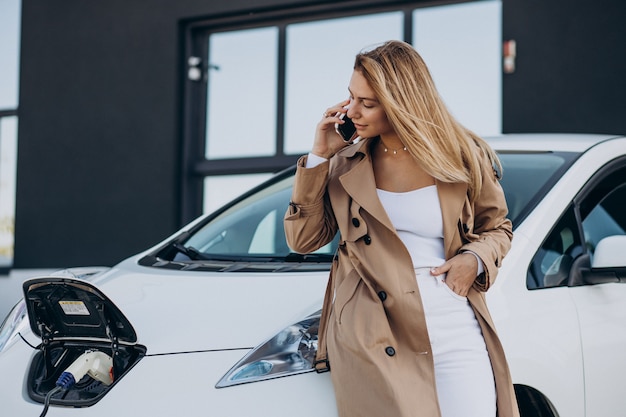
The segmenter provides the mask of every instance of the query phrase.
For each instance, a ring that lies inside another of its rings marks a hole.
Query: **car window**
[[[626,172],[622,172],[623,177],[618,179],[625,183],[615,184],[612,177],[607,181],[610,187],[603,187],[606,194],[602,193],[593,196],[590,201],[586,201],[586,204],[581,205],[581,213],[585,244],[592,258],[597,244],[605,237],[617,235],[626,235],[626,205]],[[599,197],[599,201],[595,200]]]
[[[227,209],[194,233],[185,243],[187,247],[192,247],[205,254],[236,255],[287,255],[290,251],[284,239],[283,218],[290,198],[293,178],[288,177],[267,187]]]
[[[527,288],[532,289],[565,286],[567,286],[571,267],[575,258],[582,253],[583,249],[580,237],[580,231],[576,217],[574,205],[571,205],[549,234],[536,254],[533,259],[527,274]]]
[[[200,253],[202,258],[209,258],[214,257],[226,259],[222,256],[236,257],[248,259],[262,258],[284,258],[293,253],[286,242],[283,219],[291,197],[293,182],[293,175],[285,178],[265,187],[261,187],[258,192],[252,194],[226,209],[193,233],[184,243],[185,247],[192,248]],[[333,255],[337,242],[334,241],[313,253]],[[182,260],[188,255],[180,251],[173,260]]]
[[[548,235],[532,260],[527,275],[527,288],[531,289],[546,288],[581,284],[572,282],[572,275],[580,266],[590,267],[597,244],[605,237],[619,235],[626,235],[626,212],[623,208],[626,204],[626,167],[623,166],[625,161],[615,163],[595,176],[576,200],[566,211]],[[577,259],[582,259],[582,262],[575,263]],[[580,258],[583,254],[587,258]]]
[[[547,190],[551,188],[561,175],[570,165],[577,155],[573,153],[533,152],[516,153],[500,152],[499,157],[502,163],[504,175],[500,182],[505,194],[509,211],[508,218],[512,221],[514,226],[520,223],[541,199]]]

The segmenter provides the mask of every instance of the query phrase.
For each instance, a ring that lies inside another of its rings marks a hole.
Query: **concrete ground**
[[[55,270],[32,269],[27,270],[12,270],[7,274],[0,274],[0,323],[2,323],[6,315],[19,299],[23,297],[22,290],[22,283],[27,279],[36,276],[46,275],[46,274],[54,271]]]

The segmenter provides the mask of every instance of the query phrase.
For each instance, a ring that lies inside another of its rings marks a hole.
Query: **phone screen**
[[[354,138],[355,132],[356,134],[356,129],[351,119],[347,115],[346,113],[342,113],[339,117],[345,122],[342,124],[337,123],[335,126],[337,133],[342,136],[343,140],[347,142],[351,142]]]

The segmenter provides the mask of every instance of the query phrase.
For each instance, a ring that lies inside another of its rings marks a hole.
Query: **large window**
[[[257,184],[271,174],[295,162],[297,157],[310,149],[315,126],[325,108],[348,97],[347,89],[355,55],[361,50],[391,39],[400,39],[412,43],[424,58],[444,99],[458,119],[471,129],[482,135],[497,134],[501,129],[501,32],[501,0],[485,0],[426,7],[419,3],[393,7],[382,1],[378,5],[356,6],[339,11],[335,6],[319,6],[230,17],[191,23],[187,29],[187,68],[183,174],[183,223],[206,211],[215,209],[235,195]]]
[[[348,98],[348,85],[351,74],[355,56],[363,47],[376,44],[389,39],[402,39],[403,14],[399,12],[390,12],[354,17],[340,18],[288,25],[287,34],[285,101],[285,134],[283,152],[287,154],[301,154],[309,151],[312,143],[312,133],[321,116],[321,112],[330,105]]]
[[[19,60],[21,0],[2,0],[0,4],[0,271],[11,266],[13,257],[14,227],[16,167],[17,161],[17,124]]]
[[[413,44],[420,53],[429,67],[439,91],[459,121],[481,135],[495,135],[501,133],[502,127],[501,115],[502,111],[501,88],[501,5],[500,1],[482,1],[418,9],[414,11],[414,31]]]
[[[212,34],[209,39],[207,85],[206,148],[206,159],[239,158],[253,156],[271,156],[275,154],[277,85],[277,53],[278,31],[276,27],[232,31]]]

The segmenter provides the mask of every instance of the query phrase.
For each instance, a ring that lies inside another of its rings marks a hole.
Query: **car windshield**
[[[286,243],[283,225],[283,218],[289,203],[294,179],[292,174],[285,178],[273,183],[230,207],[221,213],[194,234],[185,242],[185,246],[194,248],[203,254],[227,255],[232,256],[252,256],[268,258],[278,257],[283,258],[290,254],[296,258]],[[332,256],[334,248],[332,244],[328,244],[314,253],[314,255],[326,255]],[[317,258],[311,255],[309,261]],[[322,256],[316,259],[324,259]]]
[[[512,221],[514,228],[519,225],[574,161],[578,154],[569,152],[556,153],[552,152],[498,152],[503,168],[503,176],[501,180],[501,184],[505,194],[509,211],[508,217]]]
[[[193,264],[197,267],[223,268],[226,264],[230,270],[266,270],[271,263],[271,270],[289,270],[288,264],[322,264],[319,268],[326,268],[335,251],[338,238],[312,254],[300,255],[293,252],[285,242],[283,218],[289,203],[293,184],[293,171],[278,176],[210,217],[203,223],[180,236],[156,254],[157,261],[167,260],[186,268]],[[573,161],[576,155],[572,153],[532,152],[499,152],[504,172],[501,182],[509,207],[509,217],[515,226],[521,222]]]

